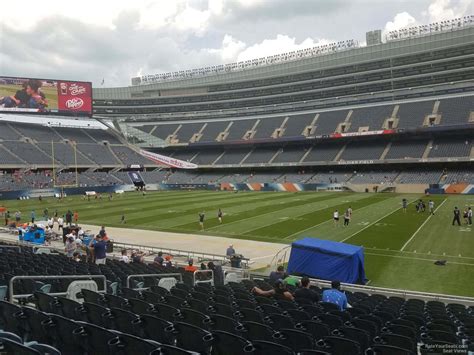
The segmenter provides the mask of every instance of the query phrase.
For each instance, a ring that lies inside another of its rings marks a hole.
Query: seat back
[[[83,302],[82,298],[78,298],[77,296],[81,291],[83,289],[87,289],[96,292],[98,291],[98,287],[96,282],[91,280],[76,280],[72,282],[71,282],[68,287],[66,293],[67,291],[67,298],[78,302]]]
[[[166,289],[166,290],[170,291],[172,287],[176,285],[178,282],[176,278],[172,277],[166,277],[160,279],[158,285],[159,286]]]

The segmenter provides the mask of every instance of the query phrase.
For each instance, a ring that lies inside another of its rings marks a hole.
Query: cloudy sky
[[[21,1],[2,1],[0,15],[0,75],[71,79],[93,81],[95,86],[100,86],[103,78],[107,87],[129,85],[131,77],[143,74],[152,74],[200,67],[256,58],[346,39],[364,40],[366,31],[374,29],[392,30],[407,26],[474,14],[474,0],[80,0],[25,0]]]

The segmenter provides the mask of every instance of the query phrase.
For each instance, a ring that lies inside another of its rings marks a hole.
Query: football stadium
[[[366,32],[366,41],[346,40],[261,58],[201,68],[132,77],[127,87],[96,86],[87,81],[0,75],[0,354],[212,354],[217,355],[250,354],[470,354],[474,352],[474,229],[472,225],[474,199],[474,15],[384,32],[378,30]]]

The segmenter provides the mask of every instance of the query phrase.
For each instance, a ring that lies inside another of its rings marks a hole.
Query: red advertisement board
[[[92,84],[88,82],[47,79],[24,78],[18,77],[4,77],[0,76],[0,112],[36,113],[37,114],[54,114],[70,116],[92,116]]]
[[[75,112],[87,112],[92,115],[92,88],[91,83],[83,82],[58,81],[58,111]]]

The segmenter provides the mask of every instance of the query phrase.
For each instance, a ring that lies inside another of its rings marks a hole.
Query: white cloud
[[[403,12],[397,14],[392,21],[387,22],[384,29],[384,32],[399,30],[403,28],[410,27],[416,25],[417,22],[415,18],[407,12]]]
[[[472,14],[474,11],[474,0],[460,0],[456,2],[449,0],[433,0],[429,6],[427,12],[424,12],[424,15],[427,16],[430,23],[435,22],[461,17]]]
[[[202,35],[206,30],[209,24],[209,20],[212,13],[208,10],[201,11],[187,5],[184,10],[177,14],[173,21],[173,27],[174,27],[181,31],[185,31],[189,30],[198,35]]]
[[[322,45],[333,42],[329,40],[321,39],[315,40],[311,38],[307,38],[300,43],[297,43],[296,38],[285,35],[279,34],[273,39],[266,39],[259,43],[254,44],[246,48],[238,54],[237,59],[239,61],[244,61],[246,60],[264,57],[271,55],[284,53]]]

